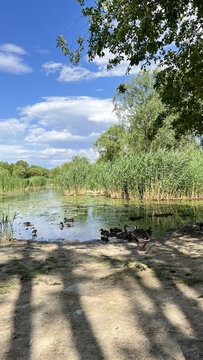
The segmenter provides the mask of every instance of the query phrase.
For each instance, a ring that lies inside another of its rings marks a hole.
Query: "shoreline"
[[[26,188],[26,189],[7,192],[0,192],[0,196],[19,195],[23,193],[35,192],[43,190],[50,188],[54,189],[54,190],[63,192],[64,197],[72,197],[77,196],[75,197],[84,196],[95,196],[108,198],[114,200],[118,199],[119,200],[127,201],[142,202],[146,203],[151,202],[157,203],[158,202],[162,203],[167,202],[176,202],[181,201],[179,202],[186,201],[190,202],[195,201],[201,201],[203,200],[203,196],[189,197],[182,196],[178,197],[171,197],[166,195],[166,197],[151,197],[147,198],[143,197],[139,197],[129,196],[130,197],[123,196],[119,194],[115,195],[115,193],[110,194],[100,191],[85,190],[80,193],[72,192],[68,192],[53,186],[47,185],[49,186],[45,186],[34,188]]]

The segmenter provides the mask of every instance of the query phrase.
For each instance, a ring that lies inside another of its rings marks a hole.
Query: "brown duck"
[[[73,222],[74,222],[74,218],[64,218],[64,223]]]
[[[150,236],[152,233],[151,228],[150,228],[147,230],[142,229],[138,229],[137,225],[134,226],[134,230],[133,232],[135,236],[139,239],[139,238],[142,239],[146,240],[143,245],[142,247],[143,249],[150,240],[151,240]]]
[[[127,227],[129,227],[128,225],[124,225],[124,232],[123,232],[116,237],[119,239],[121,239],[131,241],[136,241],[138,246],[137,249],[140,250],[139,240],[137,238],[134,233],[134,232],[127,231]]]

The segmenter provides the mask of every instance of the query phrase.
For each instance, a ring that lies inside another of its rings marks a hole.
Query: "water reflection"
[[[83,196],[64,197],[62,192],[51,189],[20,194],[0,196],[0,206],[14,210],[20,214],[14,223],[14,238],[23,239],[31,240],[33,237],[33,227],[25,227],[23,223],[29,221],[33,224],[37,232],[36,240],[42,241],[47,240],[52,241],[59,240],[73,240],[86,241],[100,238],[99,228],[108,229],[111,227],[122,226],[127,224],[132,228],[136,223],[138,227],[147,228],[152,227],[154,237],[163,235],[166,230],[175,227],[186,224],[192,224],[202,221],[203,217],[203,201],[185,202],[162,202],[158,203],[146,202],[134,202],[125,200],[104,198],[105,197]],[[67,228],[68,227],[60,228],[60,223],[65,217],[74,218],[74,222],[73,227]],[[140,219],[133,220],[134,217],[140,217]],[[168,217],[163,215],[168,213]]]

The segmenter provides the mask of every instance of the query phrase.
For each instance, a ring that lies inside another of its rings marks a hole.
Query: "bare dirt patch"
[[[152,240],[145,251],[138,252],[135,243],[125,243],[105,244],[96,242],[82,243],[67,242],[59,243],[32,243],[24,241],[15,241],[0,245],[0,336],[0,360],[62,360],[137,359],[155,359],[194,360],[203,358],[203,323],[202,319],[203,297],[202,251],[203,233],[194,226],[185,226],[170,233],[165,237]]]

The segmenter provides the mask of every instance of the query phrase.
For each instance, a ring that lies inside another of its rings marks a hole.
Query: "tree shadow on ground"
[[[190,295],[191,288],[193,293],[197,293],[202,287],[203,280],[201,270],[202,259],[199,255],[202,238],[201,232],[192,231],[192,236],[196,243],[193,247],[194,253],[184,253],[183,249],[186,241],[191,239],[191,235],[186,228],[181,235],[181,231],[171,240],[167,237],[161,239],[161,245],[159,250],[154,245],[154,251],[151,256],[147,256],[143,258],[143,262],[153,270],[158,286],[153,287],[153,284],[148,283],[146,284],[142,277],[134,276],[134,283],[127,281],[126,278],[121,280],[118,285],[125,292],[134,300],[131,304],[131,317],[135,319],[141,332],[144,332],[148,339],[149,346],[147,351],[149,358],[168,359],[176,359],[175,351],[179,353],[180,359],[199,360],[203,358],[203,347],[202,340],[203,336],[202,313],[202,309],[199,301],[202,295],[194,297]],[[135,359],[135,352],[126,347],[121,346],[120,350],[122,355],[129,359]],[[137,295],[138,288],[140,293],[150,302],[151,312],[143,306],[143,297],[139,298]],[[185,237],[180,241],[180,235]],[[187,287],[192,284],[192,288]],[[175,249],[174,245],[178,246]]]
[[[111,282],[112,287],[128,297],[128,317],[133,329],[132,335],[139,332],[146,345],[145,349],[140,347],[140,340],[133,339],[134,343],[130,345],[130,341],[124,344],[118,341],[115,346],[110,337],[108,340],[111,345],[117,347],[118,359],[154,359],[175,360],[178,353],[178,359],[199,360],[203,357],[203,349],[202,345],[203,329],[200,321],[202,314],[197,295],[191,296],[188,286],[186,273],[190,273],[194,276],[198,276],[198,268],[200,271],[200,258],[194,257],[194,253],[186,253],[182,252],[183,243],[179,241],[177,235],[177,245],[175,236],[171,241],[167,238],[163,238],[161,244],[156,241],[152,252],[139,257],[135,248],[130,243],[118,245],[123,250],[122,261],[110,255],[105,255],[108,251],[108,243],[105,248],[105,254],[96,257],[95,252],[100,245],[96,243],[89,244],[89,252],[85,251],[85,244],[71,244],[70,249],[68,243],[58,243],[53,251],[48,253],[48,259],[46,263],[36,262],[32,259],[33,249],[28,243],[26,253],[24,253],[24,244],[21,248],[22,258],[22,265],[30,262],[32,266],[26,269],[26,275],[21,268],[15,271],[21,281],[21,286],[15,308],[13,322],[13,331],[10,342],[10,347],[7,353],[6,360],[31,360],[30,343],[32,336],[32,318],[36,312],[32,307],[32,287],[34,274],[43,274],[56,275],[62,280],[63,290],[56,293],[61,304],[64,317],[71,330],[73,345],[77,354],[77,359],[84,360],[97,360],[108,359],[105,354],[105,345],[100,338],[100,334],[95,335],[94,322],[88,318],[79,293],[69,293],[64,290],[72,284],[94,282],[101,291],[98,296],[102,298],[103,312],[108,306],[105,297],[105,289],[103,285]],[[109,261],[109,274],[120,271],[119,281],[114,286],[110,278],[97,280],[90,270],[78,275],[76,269],[78,265],[93,261],[102,262]],[[141,276],[136,272],[122,273],[120,266],[125,265],[127,269],[129,265],[129,259],[135,259],[147,265],[154,272],[155,285],[145,282],[145,278]],[[196,295],[198,288],[198,284],[194,284],[192,290]],[[26,317],[24,321],[20,321],[21,315],[26,311]],[[199,244],[200,239],[194,232],[193,236]],[[56,351],[56,359],[63,359]],[[113,330],[114,325],[109,327],[109,331]],[[77,252],[80,247],[84,252]],[[80,311],[80,316],[76,316],[77,311]],[[102,310],[98,306],[98,311]]]
[[[32,309],[32,302],[33,280],[36,275],[51,273],[59,275],[63,283],[63,290],[72,283],[77,282],[83,282],[88,280],[88,276],[82,277],[74,276],[74,265],[72,265],[72,258],[74,251],[64,248],[62,244],[58,242],[57,249],[49,253],[46,262],[39,262],[32,259],[33,252],[33,248],[32,244],[28,242],[26,246],[26,253],[24,253],[24,245],[18,246],[18,250],[22,255],[21,260],[13,259],[6,263],[7,269],[6,274],[11,277],[16,275],[20,282],[20,289],[13,316],[13,329],[10,341],[9,349],[6,356],[5,360],[27,360],[31,359],[32,321],[33,316],[36,314],[36,309]],[[87,318],[81,302],[79,294],[69,295],[61,290],[59,298],[62,305],[63,313],[71,329],[72,335],[73,346],[76,350],[77,358],[83,360],[88,359],[103,359],[105,358],[95,336],[91,325]],[[64,263],[68,264],[68,276],[66,268],[59,266],[56,262],[56,258],[62,258]],[[82,310],[79,317],[75,315],[76,310]]]
[[[11,260],[9,265],[10,269],[8,267],[7,275],[18,275],[20,282],[20,290],[18,298],[15,305],[15,309],[13,321],[13,331],[11,337],[10,348],[6,356],[6,360],[13,360],[17,359],[28,360],[30,359],[30,343],[32,331],[32,308],[31,304],[32,290],[32,279],[31,272],[24,267],[24,262],[29,262],[31,259],[31,247],[29,243],[27,245],[30,250],[26,252],[26,256],[22,256],[21,265],[18,265],[18,262],[15,260]],[[25,321],[21,321],[22,315],[26,313],[26,317]]]

